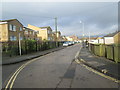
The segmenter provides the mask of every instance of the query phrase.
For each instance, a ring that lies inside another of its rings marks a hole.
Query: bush
[[[28,40],[24,41],[26,42],[26,48],[27,52],[32,52],[36,51],[37,48],[36,43],[37,43],[36,40]]]

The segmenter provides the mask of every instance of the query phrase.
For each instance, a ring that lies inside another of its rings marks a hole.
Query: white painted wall
[[[104,39],[98,39],[99,43],[102,44],[104,43]]]
[[[104,37],[105,44],[113,44],[114,42],[114,38],[112,37]]]

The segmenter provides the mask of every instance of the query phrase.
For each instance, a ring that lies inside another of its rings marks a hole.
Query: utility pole
[[[53,18],[55,19],[55,27],[56,39],[56,46],[58,46],[57,37],[57,17]]]
[[[56,42],[57,40],[57,17],[55,17],[55,26],[56,38]]]

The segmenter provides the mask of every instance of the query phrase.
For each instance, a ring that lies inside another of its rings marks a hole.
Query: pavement
[[[120,73],[118,71],[120,68],[120,63],[115,63],[114,61],[107,59],[104,57],[100,57],[95,55],[88,50],[88,48],[84,47],[82,47],[80,53],[78,60],[84,64],[90,67],[91,67],[96,70],[107,75],[112,77],[118,80],[120,80]]]
[[[6,57],[2,57],[2,65],[6,65],[13,64],[25,61],[30,60],[34,58],[36,58],[50,53],[56,51],[60,50],[64,48],[63,46],[60,47],[51,49],[43,51],[36,52],[25,55],[20,56]]]

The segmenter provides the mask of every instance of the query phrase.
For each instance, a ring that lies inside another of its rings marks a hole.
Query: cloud
[[[5,3],[2,3],[3,8],[2,9],[2,13],[3,17],[1,18],[6,19],[16,18],[19,20],[23,23],[23,25],[27,26],[27,24],[31,24],[37,26],[51,26],[54,31],[54,17],[58,17],[58,29],[65,35],[73,35],[71,34],[78,35],[82,35],[82,25],[79,23],[81,19],[84,22],[85,26],[85,33],[88,34],[88,31],[94,31],[90,34],[93,35],[103,33],[107,33],[112,32],[116,30],[117,29],[112,26],[117,24],[118,16],[118,10],[117,2],[59,2],[61,3],[53,2],[55,3],[49,2],[46,3],[42,2],[31,2],[33,3],[25,2],[10,2]]]

